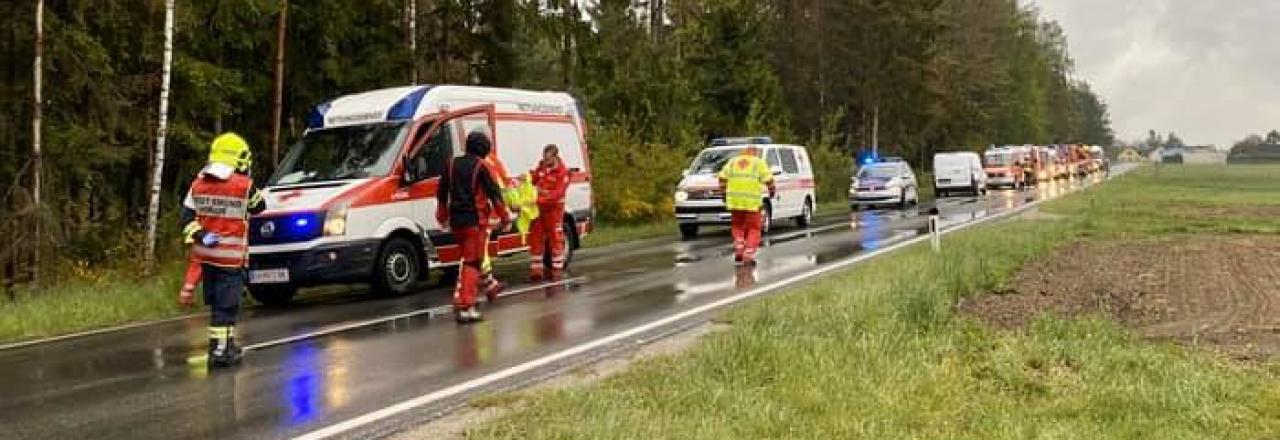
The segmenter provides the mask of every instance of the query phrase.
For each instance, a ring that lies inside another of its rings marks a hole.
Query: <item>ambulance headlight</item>
[[[344,235],[346,231],[346,222],[349,205],[345,204],[340,204],[327,211],[324,223],[324,236],[337,236]]]
[[[678,190],[674,195],[674,200],[677,202],[686,202],[689,198],[689,194],[683,190]]]

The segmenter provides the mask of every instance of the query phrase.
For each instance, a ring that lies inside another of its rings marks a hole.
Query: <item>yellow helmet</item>
[[[237,134],[228,132],[221,135],[213,140],[209,157],[209,162],[225,164],[234,168],[238,171],[244,172],[248,170],[252,163],[252,155],[249,146],[245,140]]]

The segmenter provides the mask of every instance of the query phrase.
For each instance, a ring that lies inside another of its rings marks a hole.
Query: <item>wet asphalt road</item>
[[[488,321],[464,328],[451,323],[446,306],[450,289],[435,287],[413,296],[384,298],[365,293],[363,288],[340,289],[288,310],[249,310],[238,332],[252,348],[241,367],[227,372],[207,373],[202,364],[187,359],[203,354],[206,334],[204,318],[199,317],[55,342],[0,351],[0,438],[75,438],[82,439],[277,438],[292,437],[543,356],[633,326],[708,303],[754,286],[789,277],[856,254],[924,234],[931,203],[903,210],[881,210],[822,218],[806,231],[780,224],[766,239],[755,270],[735,270],[727,231],[711,230],[697,241],[683,242],[656,240],[581,251],[564,283],[540,287],[517,283],[508,290],[515,293],[484,309]],[[1053,196],[1079,184],[1058,184],[1025,191],[993,191],[985,197],[949,198],[936,203],[943,228],[1015,208],[1036,199]],[[499,277],[508,280],[523,279],[527,259],[510,257],[499,264]],[[534,371],[523,378],[524,384],[540,377]],[[418,412],[417,421],[432,416]]]

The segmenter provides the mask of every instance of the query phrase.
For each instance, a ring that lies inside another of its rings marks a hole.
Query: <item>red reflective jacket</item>
[[[206,233],[216,233],[220,238],[216,246],[208,247],[196,244],[191,251],[203,263],[226,268],[243,268],[247,261],[248,242],[247,238],[249,211],[249,199],[253,190],[253,182],[251,178],[241,173],[232,173],[225,180],[207,173],[201,173],[191,187],[190,195],[197,222]]]
[[[538,191],[537,203],[541,205],[564,204],[569,180],[569,172],[562,160],[557,160],[553,166],[546,166],[543,162],[531,172],[532,180]]]

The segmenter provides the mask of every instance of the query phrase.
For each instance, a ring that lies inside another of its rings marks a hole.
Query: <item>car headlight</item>
[[[331,208],[326,214],[323,231],[325,236],[337,236],[344,235],[346,231],[346,223],[349,204],[343,203]]]
[[[689,199],[689,195],[686,191],[680,190],[674,193],[674,198],[676,202],[684,202]]]

